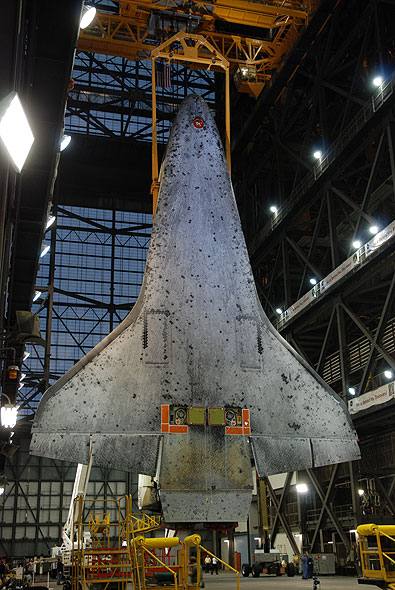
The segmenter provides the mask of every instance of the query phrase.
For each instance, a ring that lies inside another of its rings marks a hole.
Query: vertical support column
[[[55,221],[52,226],[51,231],[51,240],[50,259],[49,268],[48,291],[48,295],[46,307],[47,311],[46,332],[44,360],[44,381],[46,390],[50,384],[50,369],[51,347],[52,321],[53,312],[54,292],[55,261],[56,255],[56,232],[57,222]],[[53,209],[53,215],[57,217],[57,204],[54,204]]]
[[[346,397],[349,379],[348,370],[347,345],[344,321],[344,312],[340,304],[340,297],[339,301],[336,305],[337,323],[338,336],[339,348],[341,371],[342,386],[343,398],[347,398]]]
[[[291,291],[289,277],[289,265],[288,246],[285,237],[282,242],[282,251],[283,267],[284,289],[284,298],[285,310],[291,305]]]

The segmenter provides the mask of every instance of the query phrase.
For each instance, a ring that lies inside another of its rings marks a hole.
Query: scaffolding
[[[360,583],[366,583],[390,590],[395,590],[395,525],[385,525],[365,524],[357,527],[357,531],[359,536],[359,542],[363,574],[363,578],[360,579]]]
[[[74,503],[74,531],[71,564],[72,590],[126,590],[129,584],[133,590],[159,589],[164,582],[168,588],[179,590],[198,590],[201,582],[201,553],[216,557],[201,545],[201,537],[197,534],[190,535],[181,540],[177,537],[163,537],[147,536],[160,528],[160,517],[143,514],[132,514],[132,495],[125,495],[118,499],[110,499],[92,500],[78,495]],[[239,590],[239,572],[217,557],[218,561],[236,574],[236,589]],[[100,509],[94,509],[100,505]],[[196,572],[192,571],[196,566]]]

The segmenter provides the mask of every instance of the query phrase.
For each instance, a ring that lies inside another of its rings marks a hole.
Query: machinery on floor
[[[359,538],[359,544],[363,576],[358,581],[359,584],[371,585],[388,590],[395,590],[395,525],[386,525],[365,524],[357,526],[357,531]]]
[[[163,583],[168,588],[187,590],[199,589],[201,580],[201,552],[216,557],[201,545],[201,537],[197,534],[188,535],[182,540],[178,537],[156,536],[160,530],[160,517],[131,513],[132,497],[128,495],[118,498],[108,498],[104,500],[84,499],[80,494],[73,503],[73,523],[71,561],[72,578],[71,583],[73,590],[126,590],[130,584],[133,590],[140,590],[161,588]],[[239,573],[217,557],[218,561],[235,574],[231,586],[239,590]],[[84,540],[88,533],[91,540],[90,547],[86,546]]]

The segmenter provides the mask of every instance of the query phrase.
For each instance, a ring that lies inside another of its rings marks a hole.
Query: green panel
[[[189,407],[188,410],[188,423],[191,425],[201,425],[205,424],[205,408],[201,407]]]
[[[224,426],[225,424],[225,412],[224,408],[209,408],[209,424],[212,425],[219,425]]]

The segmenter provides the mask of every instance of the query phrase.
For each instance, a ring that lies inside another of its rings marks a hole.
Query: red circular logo
[[[195,128],[199,129],[203,128],[205,124],[203,119],[199,117],[198,117],[194,119],[193,124]]]

